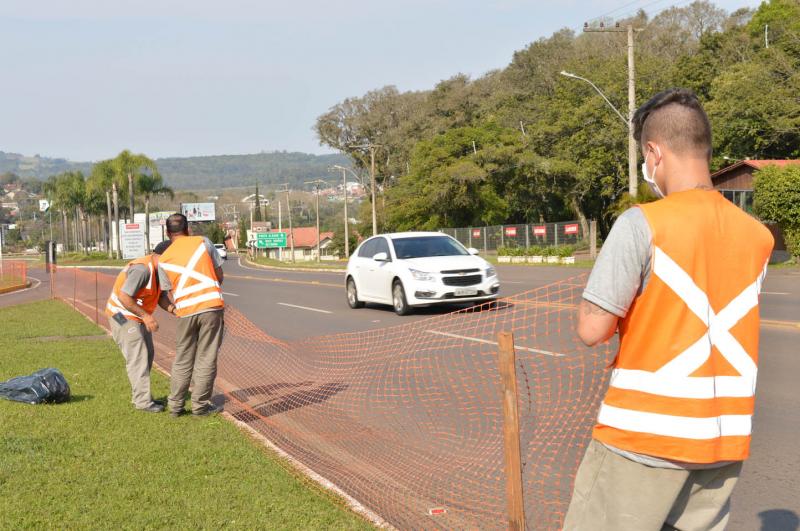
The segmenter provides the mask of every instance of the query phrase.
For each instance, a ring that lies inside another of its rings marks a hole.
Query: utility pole
[[[116,240],[116,258],[119,259],[121,258],[121,240],[119,222],[119,196],[117,184],[116,182],[112,182],[112,198],[114,210],[114,217]]]
[[[320,233],[319,205],[319,192],[321,184],[326,184],[326,182],[320,179],[312,181],[307,181],[306,184],[311,184],[315,186],[316,220],[317,246],[317,263],[321,262],[321,257],[320,240],[321,242]]]
[[[289,201],[289,192],[288,183],[281,184],[282,188],[276,192],[279,193],[286,193],[287,207],[289,226],[289,236],[291,259],[293,263],[295,262],[294,243],[292,223],[291,208]]]
[[[349,229],[347,197],[347,191],[346,172],[350,171],[358,181],[360,180],[353,170],[339,165],[334,165],[329,169],[338,169],[342,171],[344,200],[344,228],[345,250],[345,255],[348,260],[350,255],[349,244]]]
[[[130,223],[134,223],[134,193],[135,193],[133,180],[133,176],[131,172],[128,172],[127,177],[128,177],[129,193],[129,206],[130,210],[129,214],[130,218]],[[148,244],[149,247],[149,241]]]
[[[282,204],[278,199],[278,226],[279,232],[282,232]],[[279,261],[282,261],[282,248],[278,247],[278,257]]]
[[[628,75],[628,158],[629,182],[629,194],[634,197],[637,195],[638,184],[637,163],[638,157],[636,144],[633,134],[633,116],[636,110],[635,95],[635,72],[634,49],[634,38],[635,32],[641,32],[642,28],[635,28],[629,24],[624,28],[620,27],[618,22],[613,28],[606,28],[601,21],[599,28],[590,28],[586,22],[582,31],[587,32],[610,33],[627,33]]]
[[[366,144],[349,146],[351,147],[365,149],[369,149],[370,157],[371,200],[372,212],[372,222],[373,236],[377,234],[377,226],[375,190],[376,186],[375,177],[375,153],[378,148],[384,147],[383,145],[377,144],[370,143]]]

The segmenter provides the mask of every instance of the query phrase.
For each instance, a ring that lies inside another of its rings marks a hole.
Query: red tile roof
[[[292,239],[294,239],[294,248],[300,248],[305,247],[312,248],[316,248],[317,240],[317,234],[316,227],[294,227],[292,230],[293,235],[288,236],[287,245],[291,245]],[[322,242],[328,239],[332,239],[335,233],[331,232],[326,232],[324,231],[320,233],[320,241]],[[270,232],[284,232],[289,233],[288,228],[280,230],[273,228]]]
[[[771,160],[748,160],[739,161],[731,165],[721,169],[711,175],[712,180],[713,179],[718,176],[745,165],[757,170],[761,169],[769,165],[775,165],[781,167],[789,165],[796,165],[800,164],[800,160],[779,159]]]

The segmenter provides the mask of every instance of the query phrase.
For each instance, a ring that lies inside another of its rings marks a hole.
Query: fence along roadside
[[[520,294],[498,303],[380,330],[319,337],[287,342],[269,336],[233,307],[226,309],[227,335],[220,354],[218,389],[224,396],[228,413],[251,426],[293,457],[399,528],[505,528],[508,522],[501,385],[497,344],[498,332],[512,332],[516,349],[516,370],[524,511],[530,529],[558,529],[570,496],[573,478],[588,437],[606,375],[604,368],[612,353],[610,345],[589,349],[573,340],[574,310],[585,281],[580,277]],[[54,274],[54,294],[105,327],[103,310],[114,276],[75,269]],[[160,313],[156,364],[169,371],[177,320]]]

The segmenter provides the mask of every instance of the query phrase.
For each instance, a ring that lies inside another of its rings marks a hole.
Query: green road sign
[[[266,233],[256,233],[256,248],[285,248],[287,245],[287,233],[283,232],[270,232]]]

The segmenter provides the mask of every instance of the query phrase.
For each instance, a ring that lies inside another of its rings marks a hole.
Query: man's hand
[[[158,330],[159,326],[157,322],[153,316],[149,314],[146,314],[142,317],[143,323],[148,331],[152,333],[156,332]]]
[[[582,299],[579,305],[578,326],[578,337],[588,346],[592,346],[605,341],[612,337],[616,330],[618,320],[617,316],[586,300]]]

